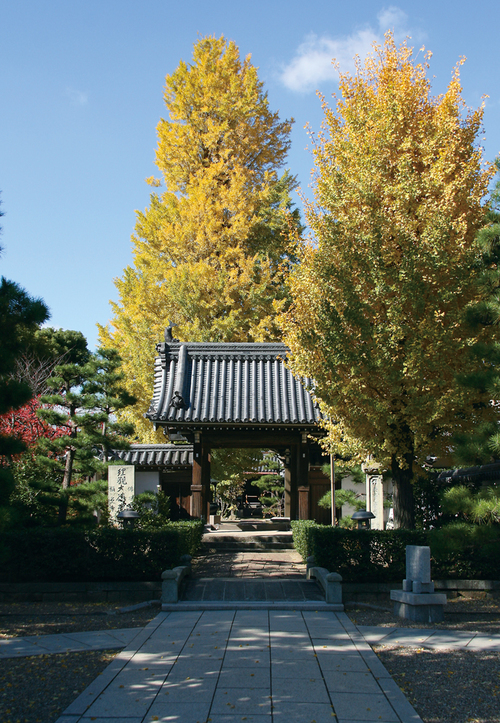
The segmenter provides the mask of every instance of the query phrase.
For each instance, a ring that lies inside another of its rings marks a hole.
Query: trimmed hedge
[[[182,554],[195,555],[199,548],[204,525],[197,521],[182,521],[169,524],[165,529],[155,531],[102,528],[91,530],[64,528],[40,528],[0,533],[0,582],[78,582],[111,581],[151,581],[159,578],[164,570],[178,565]]]
[[[431,547],[432,564],[432,575],[434,579],[500,579],[500,530],[492,527],[488,530],[484,527],[468,535],[462,530],[459,540],[452,540],[449,528],[427,531],[393,530],[389,531],[367,530],[349,530],[322,525],[309,521],[296,521],[292,523],[294,545],[305,561],[312,554],[317,565],[340,574],[345,582],[389,582],[400,581],[406,577],[406,545],[427,545]]]

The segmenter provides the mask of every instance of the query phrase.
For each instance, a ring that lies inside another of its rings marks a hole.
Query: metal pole
[[[332,526],[335,526],[335,464],[334,455],[330,453],[330,466],[331,470],[330,472],[331,494],[331,522]]]

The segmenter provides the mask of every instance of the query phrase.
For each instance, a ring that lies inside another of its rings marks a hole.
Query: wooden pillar
[[[209,519],[210,509],[210,504],[212,497],[210,487],[210,481],[211,477],[210,472],[210,449],[202,442],[202,496],[203,514],[207,523]]]
[[[309,445],[306,434],[302,434],[301,438],[301,442],[298,446],[297,471],[297,497],[298,519],[303,520],[309,519]]]
[[[298,486],[298,516],[299,520],[305,520],[309,519],[309,486]]]
[[[289,458],[285,456],[284,484],[284,516],[291,518],[291,471]]]
[[[292,443],[287,450],[285,457],[285,516],[292,520],[297,519],[298,515],[298,444]]]
[[[210,488],[210,450],[203,441],[202,433],[195,433],[194,437],[193,452],[193,461],[191,491],[191,500],[190,513],[193,518],[199,518],[203,517],[208,520],[209,509],[208,505],[211,497]]]

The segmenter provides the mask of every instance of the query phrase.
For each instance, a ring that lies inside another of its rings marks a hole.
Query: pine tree
[[[466,310],[466,319],[473,329],[478,330],[487,326],[491,332],[488,339],[476,341],[471,350],[472,359],[476,362],[474,370],[459,377],[461,383],[483,397],[486,395],[487,401],[477,409],[477,421],[473,429],[465,434],[456,434],[454,440],[454,456],[457,462],[466,466],[485,463],[500,457],[500,437],[497,419],[482,418],[485,407],[489,409],[493,399],[497,404],[500,399],[500,342],[499,337],[500,313],[500,156],[495,162],[498,179],[492,192],[482,228],[478,232],[476,239],[480,252],[476,279],[480,300]]]
[[[2,277],[0,284],[0,415],[22,407],[32,396],[31,388],[27,382],[16,380],[13,376],[17,361],[23,350],[23,339],[26,335],[31,334],[49,317],[48,308],[42,300],[30,297],[19,285]],[[0,504],[6,503],[14,485],[14,481],[10,468],[13,456],[22,452],[26,447],[22,440],[13,435],[0,434]]]
[[[97,498],[101,503],[105,502],[106,481],[84,482],[85,478],[105,471],[111,448],[126,448],[128,444],[123,436],[132,433],[131,425],[112,421],[113,414],[135,401],[121,386],[123,374],[118,371],[121,360],[116,351],[108,349],[99,349],[85,365],[75,363],[59,365],[46,383],[52,393],[42,396],[41,401],[44,406],[38,411],[39,417],[50,424],[64,429],[65,433],[55,438],[40,438],[35,449],[36,465],[51,472],[49,484],[45,485],[43,477],[39,476],[38,487],[43,493],[46,504],[58,506],[57,524],[66,524],[69,506],[78,512],[88,511]],[[76,480],[78,485],[71,487]]]
[[[479,297],[475,281],[479,252],[474,239],[484,217],[482,203],[492,171],[482,168],[478,137],[482,121],[482,109],[464,112],[458,65],[445,95],[433,98],[426,74],[429,63],[416,65],[406,44],[397,48],[390,33],[383,47],[377,46],[363,65],[358,61],[355,75],[342,74],[336,108],[325,107],[325,126],[315,146],[316,171],[315,204],[308,205],[307,216],[315,241],[304,249],[300,265],[290,279],[293,307],[283,318],[285,340],[292,350],[291,368],[296,373],[316,380],[314,390],[326,415],[333,419],[332,436],[338,441],[355,440],[361,453],[372,454],[391,469],[394,485],[395,526],[414,527],[413,470],[435,451],[443,452],[454,430],[467,428],[474,416],[474,405],[487,399],[457,385],[457,375],[469,367],[469,348],[475,340],[462,322],[465,308]]]
[[[164,99],[170,117],[159,122],[156,163],[162,175],[164,191],[152,193],[150,206],[137,216],[133,263],[116,282],[121,301],[113,306],[112,328],[99,330],[105,344],[120,349],[129,390],[139,399],[136,407],[121,415],[133,421],[144,442],[153,434],[143,415],[151,400],[155,343],[162,340],[164,328],[174,322],[178,338],[189,341],[265,341],[278,338],[275,314],[285,308],[288,298],[282,275],[292,261],[287,250],[289,235],[301,229],[297,210],[292,211],[290,196],[296,180],[287,173],[277,177],[288,150],[291,121],[280,121],[277,113],[270,112],[267,96],[249,57],[242,61],[235,43],[207,36],[195,44],[192,64],[181,62],[177,70],[166,78]],[[154,187],[162,182],[149,179]]]
[[[259,478],[255,480],[251,483],[262,491],[259,499],[263,507],[263,516],[282,516],[284,507],[284,468],[282,463],[271,453],[266,453],[263,458],[262,466],[266,468],[266,473]]]

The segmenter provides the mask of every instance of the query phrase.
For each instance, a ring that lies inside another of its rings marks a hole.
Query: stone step
[[[245,579],[231,578],[193,578],[187,581],[180,599],[185,602],[259,602],[276,603],[281,602],[294,603],[301,603],[324,602],[324,595],[322,590],[314,580],[286,578],[258,578],[254,577]]]
[[[281,550],[290,550],[294,549],[294,545],[290,543],[272,542],[264,543],[260,541],[251,542],[211,541],[203,542],[201,548],[202,552],[210,550],[214,550],[220,552],[243,552]]]
[[[265,550],[292,549],[294,548],[292,536],[290,532],[259,533],[241,532],[232,533],[226,532],[208,532],[203,535],[202,542],[202,549],[213,549],[221,551],[242,551]]]

